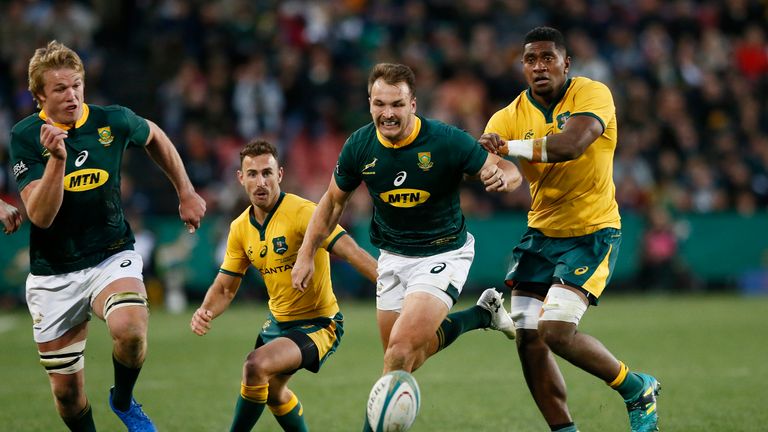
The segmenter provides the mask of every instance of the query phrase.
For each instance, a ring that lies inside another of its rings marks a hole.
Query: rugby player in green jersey
[[[465,176],[479,176],[487,191],[506,192],[516,189],[522,182],[520,173],[514,164],[481,149],[474,138],[458,128],[416,115],[415,76],[408,66],[384,63],[374,66],[368,81],[370,111],[373,121],[352,134],[344,145],[328,189],[320,201],[308,229],[292,274],[294,288],[304,290],[314,271],[312,256],[337,223],[353,191],[364,181],[372,199],[374,208],[370,231],[372,243],[379,248],[377,291],[377,319],[384,350],[384,373],[396,370],[412,371],[418,368],[427,358],[448,345],[464,332],[479,328],[495,328],[514,338],[514,326],[501,303],[501,294],[491,287],[483,292],[477,306],[446,316],[460,295],[474,257],[474,239],[467,231],[459,200],[459,186]]]
[[[552,431],[576,431],[566,403],[566,386],[552,352],[605,382],[623,397],[629,414],[631,432],[657,431],[656,397],[660,387],[658,381],[650,375],[632,372],[596,339],[579,331],[577,327],[589,305],[596,305],[613,272],[621,240],[621,224],[612,176],[614,152],[617,144],[617,126],[615,108],[610,90],[602,83],[583,77],[567,78],[570,61],[562,34],[554,28],[540,27],[529,32],[524,40],[522,67],[529,87],[510,104],[493,115],[479,141],[486,150],[505,156],[519,158],[522,172],[530,184],[532,204],[528,217],[528,230],[514,249],[506,282],[512,289],[511,314],[517,328],[518,351],[525,377],[532,396]]]
[[[142,147],[170,179],[178,194],[180,216],[190,232],[198,228],[206,207],[204,200],[195,192],[176,149],[164,132],[154,123],[121,106],[98,106],[84,104],[84,65],[76,52],[53,40],[45,47],[36,50],[29,63],[29,89],[41,110],[16,124],[11,133],[10,153],[13,170],[30,222],[30,272],[26,284],[26,299],[33,321],[33,332],[42,364],[47,371],[58,413],[71,431],[95,431],[90,402],[84,390],[84,353],[89,321],[92,314],[105,321],[113,341],[114,386],[109,391],[109,405],[130,431],[156,431],[153,424],[133,398],[133,390],[147,352],[148,303],[142,277],[142,258],[133,249],[134,238],[122,208],[120,190],[120,170],[124,152],[129,147]]]
[[[241,387],[230,432],[250,431],[267,406],[285,431],[299,432],[308,430],[304,419],[302,406],[297,397],[286,385],[295,372],[302,368],[316,373],[329,356],[337,349],[343,334],[343,319],[331,283],[329,251],[350,263],[358,272],[375,283],[376,278],[376,261],[337,224],[313,256],[317,270],[303,293],[292,288],[291,270],[315,206],[312,202],[295,195],[282,192],[280,186],[284,172],[278,164],[277,151],[273,145],[263,140],[252,140],[240,151],[241,168],[236,174],[252,204],[230,224],[225,258],[201,305],[193,315],[190,325],[193,332],[202,336],[210,330],[214,318],[224,313],[237,293],[243,276],[249,266],[256,268],[264,280],[269,297],[269,314],[243,367]]]
[[[17,208],[0,199],[0,222],[3,226],[3,230],[5,234],[11,234],[19,228],[22,222],[22,218],[21,214]]]

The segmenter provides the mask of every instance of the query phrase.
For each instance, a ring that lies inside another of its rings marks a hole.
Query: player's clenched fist
[[[192,331],[196,334],[200,336],[204,335],[210,330],[211,326],[211,322],[213,318],[213,313],[209,310],[201,308],[198,308],[193,315],[190,325]]]
[[[40,142],[50,153],[52,158],[64,160],[67,154],[64,139],[68,137],[68,132],[57,127],[53,123],[50,119],[46,119],[46,123],[40,127]]]

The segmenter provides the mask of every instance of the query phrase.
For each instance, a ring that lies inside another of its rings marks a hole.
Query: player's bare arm
[[[336,241],[332,248],[331,252],[348,262],[360,274],[375,284],[378,276],[377,269],[377,261],[367,252],[358,245],[353,238],[348,235],[344,235]]]
[[[298,252],[296,263],[291,271],[293,288],[303,292],[311,279],[314,272],[314,255],[322,241],[327,237],[338,223],[351,196],[350,192],[343,191],[338,187],[334,178],[332,176],[328,189],[319,202],[310,221],[301,246]]]
[[[40,141],[50,154],[45,170],[41,179],[32,181],[21,192],[21,197],[27,210],[30,221],[38,227],[47,228],[52,224],[61,206],[63,199],[63,180],[65,172],[67,153],[64,140],[68,135],[67,131],[54,126],[50,119],[46,119],[46,123],[40,127]]]
[[[497,133],[486,133],[480,137],[479,142],[488,152],[502,156],[520,157],[535,162],[553,163],[576,159],[581,156],[584,152],[603,132],[603,126],[597,119],[584,115],[576,115],[569,118],[563,131],[558,134],[533,139],[504,141]]]
[[[0,222],[3,226],[4,232],[6,235],[11,234],[19,228],[22,222],[22,218],[21,214],[17,208],[7,203],[0,199]]]
[[[191,319],[190,326],[192,331],[199,336],[205,335],[211,328],[211,323],[214,318],[220,315],[228,308],[235,296],[239,288],[241,282],[241,278],[222,273],[218,273],[212,284],[209,288],[202,304],[194,313]]]
[[[163,170],[172,183],[179,198],[179,211],[180,217],[191,233],[198,229],[206,210],[206,203],[195,191],[183,165],[180,155],[173,144],[163,130],[154,122],[147,120],[150,129],[150,133],[146,145],[146,150],[155,163]]]
[[[489,153],[485,163],[478,174],[485,187],[486,191],[493,192],[511,192],[521,185],[522,181],[521,175],[517,167],[514,163],[503,159],[495,154]]]

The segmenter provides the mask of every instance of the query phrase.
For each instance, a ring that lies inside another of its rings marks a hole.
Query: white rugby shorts
[[[415,257],[401,255],[381,250],[378,260],[377,298],[376,303],[378,310],[400,311],[405,296],[411,292],[422,291],[433,295],[445,303],[450,309],[457,300],[466,281],[474,256],[474,237],[468,233],[467,240],[463,246],[458,249],[426,257]]]
[[[68,330],[91,318],[92,300],[108,285],[115,280],[125,278],[135,278],[143,281],[142,269],[143,263],[141,256],[133,250],[126,250],[111,256],[95,266],[81,270],[57,275],[38,276],[30,274],[26,281],[26,298],[28,308],[33,320],[33,334],[36,343],[48,342],[63,336]]]

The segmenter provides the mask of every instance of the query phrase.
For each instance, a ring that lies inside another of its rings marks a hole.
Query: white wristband
[[[519,140],[510,140],[505,142],[508,156],[520,157],[535,162],[547,162],[548,158],[546,148],[546,143],[547,137],[540,138]]]

